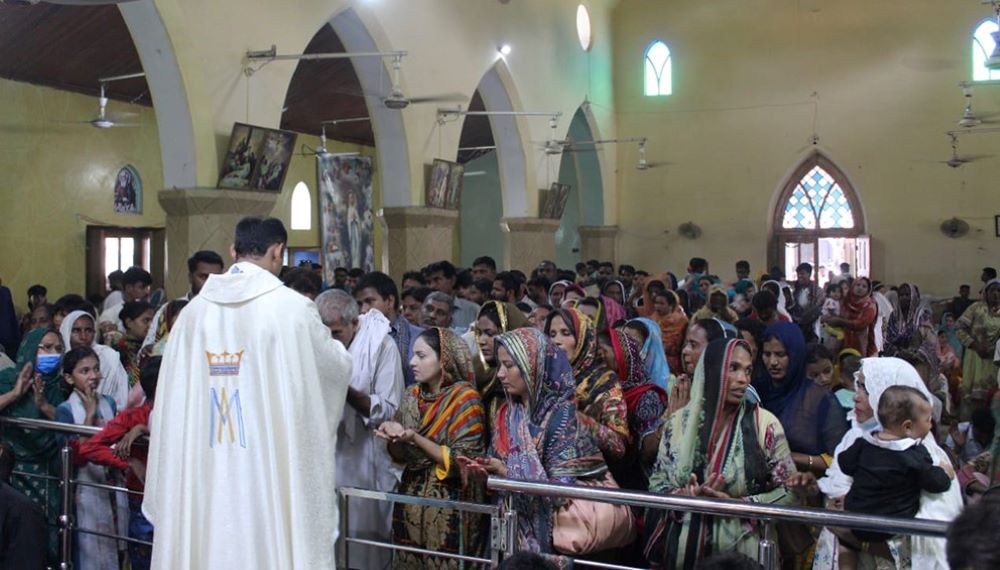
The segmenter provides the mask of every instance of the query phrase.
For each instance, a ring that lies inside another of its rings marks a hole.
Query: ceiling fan
[[[959,126],[966,129],[975,127],[985,123],[990,123],[990,119],[996,114],[977,114],[973,112],[972,105],[972,91],[971,86],[967,81],[960,84],[966,102],[962,117],[958,122]]]
[[[460,94],[455,93],[451,94],[444,94],[416,97],[407,97],[403,92],[400,86],[400,74],[402,59],[402,55],[398,55],[393,58],[393,69],[392,84],[389,94],[381,98],[383,104],[389,109],[398,110],[404,109],[411,104],[436,103],[439,102],[465,102],[468,98]]]
[[[545,155],[553,156],[562,154],[569,146],[573,144],[572,140],[568,138],[562,139],[558,139],[556,135],[558,124],[558,116],[549,116],[549,127],[552,133],[548,140],[542,141],[533,141],[533,145],[540,148]]]
[[[952,168],[957,168],[967,163],[975,161],[984,158],[988,158],[993,155],[973,155],[959,156],[958,151],[958,139],[956,134],[950,134],[952,154],[948,160],[940,162]]]
[[[97,115],[93,118],[89,120],[77,121],[60,121],[64,123],[79,124],[88,124],[96,128],[103,129],[127,127],[139,127],[140,125],[136,123],[123,123],[122,120],[137,117],[139,113],[129,112],[117,112],[112,114],[107,112],[107,106],[109,101],[105,93],[105,84],[101,81],[100,86],[99,106]]]
[[[314,156],[318,158],[337,156],[342,156],[346,157],[353,156],[357,156],[361,153],[356,152],[330,153],[326,147],[327,141],[326,129],[327,125],[334,126],[341,123],[369,121],[369,117],[338,119],[321,122],[321,131],[319,139],[319,144],[316,148],[312,148],[305,144],[302,145],[302,150],[295,155],[300,156]]]

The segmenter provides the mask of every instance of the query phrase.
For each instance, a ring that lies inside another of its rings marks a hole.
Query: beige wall
[[[162,179],[160,151],[152,109],[115,102],[109,104],[108,111],[125,110],[138,112],[138,128],[97,129],[87,124],[67,124],[59,121],[89,120],[97,114],[97,98],[0,79],[0,172],[4,172],[0,198],[0,278],[12,291],[18,311],[26,307],[26,289],[39,282],[47,287],[50,301],[70,292],[83,293],[85,289],[85,233],[87,225],[163,227],[164,214],[156,198]],[[115,214],[113,210],[113,192],[116,173],[125,164],[133,164],[140,173],[144,190],[142,215]]]
[[[994,182],[1000,174],[1000,155],[955,169],[934,162],[947,159],[950,151],[944,132],[955,127],[964,103],[957,83],[970,77],[969,36],[976,23],[989,12],[976,2],[942,2],[938,0],[869,0],[809,1],[765,0],[750,7],[741,2],[631,0],[619,3],[614,15],[616,108],[621,136],[650,136],[648,160],[670,164],[639,173],[622,155],[617,180],[620,228],[619,259],[654,269],[682,270],[693,254],[710,258],[714,270],[730,278],[735,259],[748,258],[756,270],[764,267],[770,220],[781,184],[807,153],[817,101],[819,149],[843,169],[859,193],[873,243],[873,276],[892,282],[913,280],[932,293],[949,294],[962,282],[977,281],[980,267],[999,263],[1000,239],[994,237],[994,217],[1000,210]],[[658,37],[668,42],[674,57],[674,95],[664,98],[643,98],[641,57],[647,44]],[[1000,145],[1000,134],[962,138],[962,153],[993,154]],[[937,226],[952,215],[966,219],[973,229],[965,238],[944,238]],[[982,112],[1000,109],[1000,85],[977,88],[975,104]],[[675,235],[678,224],[693,220],[705,231],[693,242]]]

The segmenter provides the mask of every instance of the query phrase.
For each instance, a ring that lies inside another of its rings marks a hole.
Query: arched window
[[[300,181],[293,189],[291,200],[291,229],[296,230],[310,230],[312,219],[312,204],[310,191],[308,187],[305,183]]]
[[[644,92],[646,96],[663,96],[672,94],[672,64],[670,50],[664,42],[658,40],[651,43],[644,53]]]
[[[800,165],[783,188],[774,213],[772,242],[770,248],[769,265],[782,267],[790,280],[795,277],[795,269],[804,261],[811,264],[820,283],[826,283],[830,276],[839,274],[841,263],[850,264],[852,275],[869,275],[869,240],[865,233],[865,226],[859,200],[842,171],[823,155],[814,154]]]
[[[998,31],[998,23],[993,19],[985,19],[975,29],[971,43],[972,53],[972,81],[979,81],[1000,80],[1000,70],[991,70],[986,67],[986,62],[995,49],[995,43],[991,33]]]

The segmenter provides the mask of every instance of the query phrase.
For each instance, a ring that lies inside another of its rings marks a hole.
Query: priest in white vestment
[[[238,224],[232,253],[237,262],[223,275],[211,275],[200,293],[178,316],[164,354],[150,426],[150,444],[143,512],[156,528],[151,568],[162,570],[231,568],[240,570],[333,569],[338,525],[334,450],[351,374],[350,355],[323,324],[314,303],[288,288],[277,277],[288,235],[279,219],[244,218]]]
[[[374,436],[374,431],[385,421],[394,419],[403,396],[404,384],[399,351],[391,335],[390,321],[375,308],[359,316],[359,307],[354,298],[343,291],[332,289],[321,294],[316,300],[321,317],[334,337],[348,347],[353,360],[353,371],[344,414],[339,429],[336,453],[338,486],[393,492],[398,486],[401,470],[393,464],[384,440]],[[348,536],[389,543],[391,536],[392,503],[363,499],[349,499]],[[387,568],[392,558],[392,550],[349,543],[348,549],[350,569],[381,570]]]

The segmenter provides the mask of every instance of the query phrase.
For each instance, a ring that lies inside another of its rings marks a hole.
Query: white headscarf
[[[97,393],[111,397],[114,401],[119,412],[127,407],[129,387],[128,375],[121,363],[120,355],[117,351],[110,347],[97,343],[96,333],[90,347],[98,356],[102,379],[98,385]],[[95,324],[96,331],[96,320],[91,314],[81,310],[70,312],[64,319],[59,327],[66,353],[71,350],[71,338],[73,325],[79,318],[84,317],[90,318]]]
[[[891,386],[907,386],[917,389],[933,404],[934,399],[916,370],[908,363],[901,359],[889,357],[861,359],[862,370],[871,408],[876,412],[881,395]],[[835,457],[825,476],[818,481],[821,491],[829,497],[840,497],[846,495],[852,485],[852,479],[840,470],[837,456],[865,434],[882,429],[875,415],[874,422],[859,424],[852,411],[849,415],[853,427],[846,433],[835,451]],[[916,518],[951,521],[962,511],[963,503],[957,477],[952,480],[951,488],[943,493],[921,493],[920,506]],[[912,536],[911,541],[912,568],[939,570],[948,570],[944,539]],[[921,441],[937,465],[950,464],[950,458],[930,434]]]

